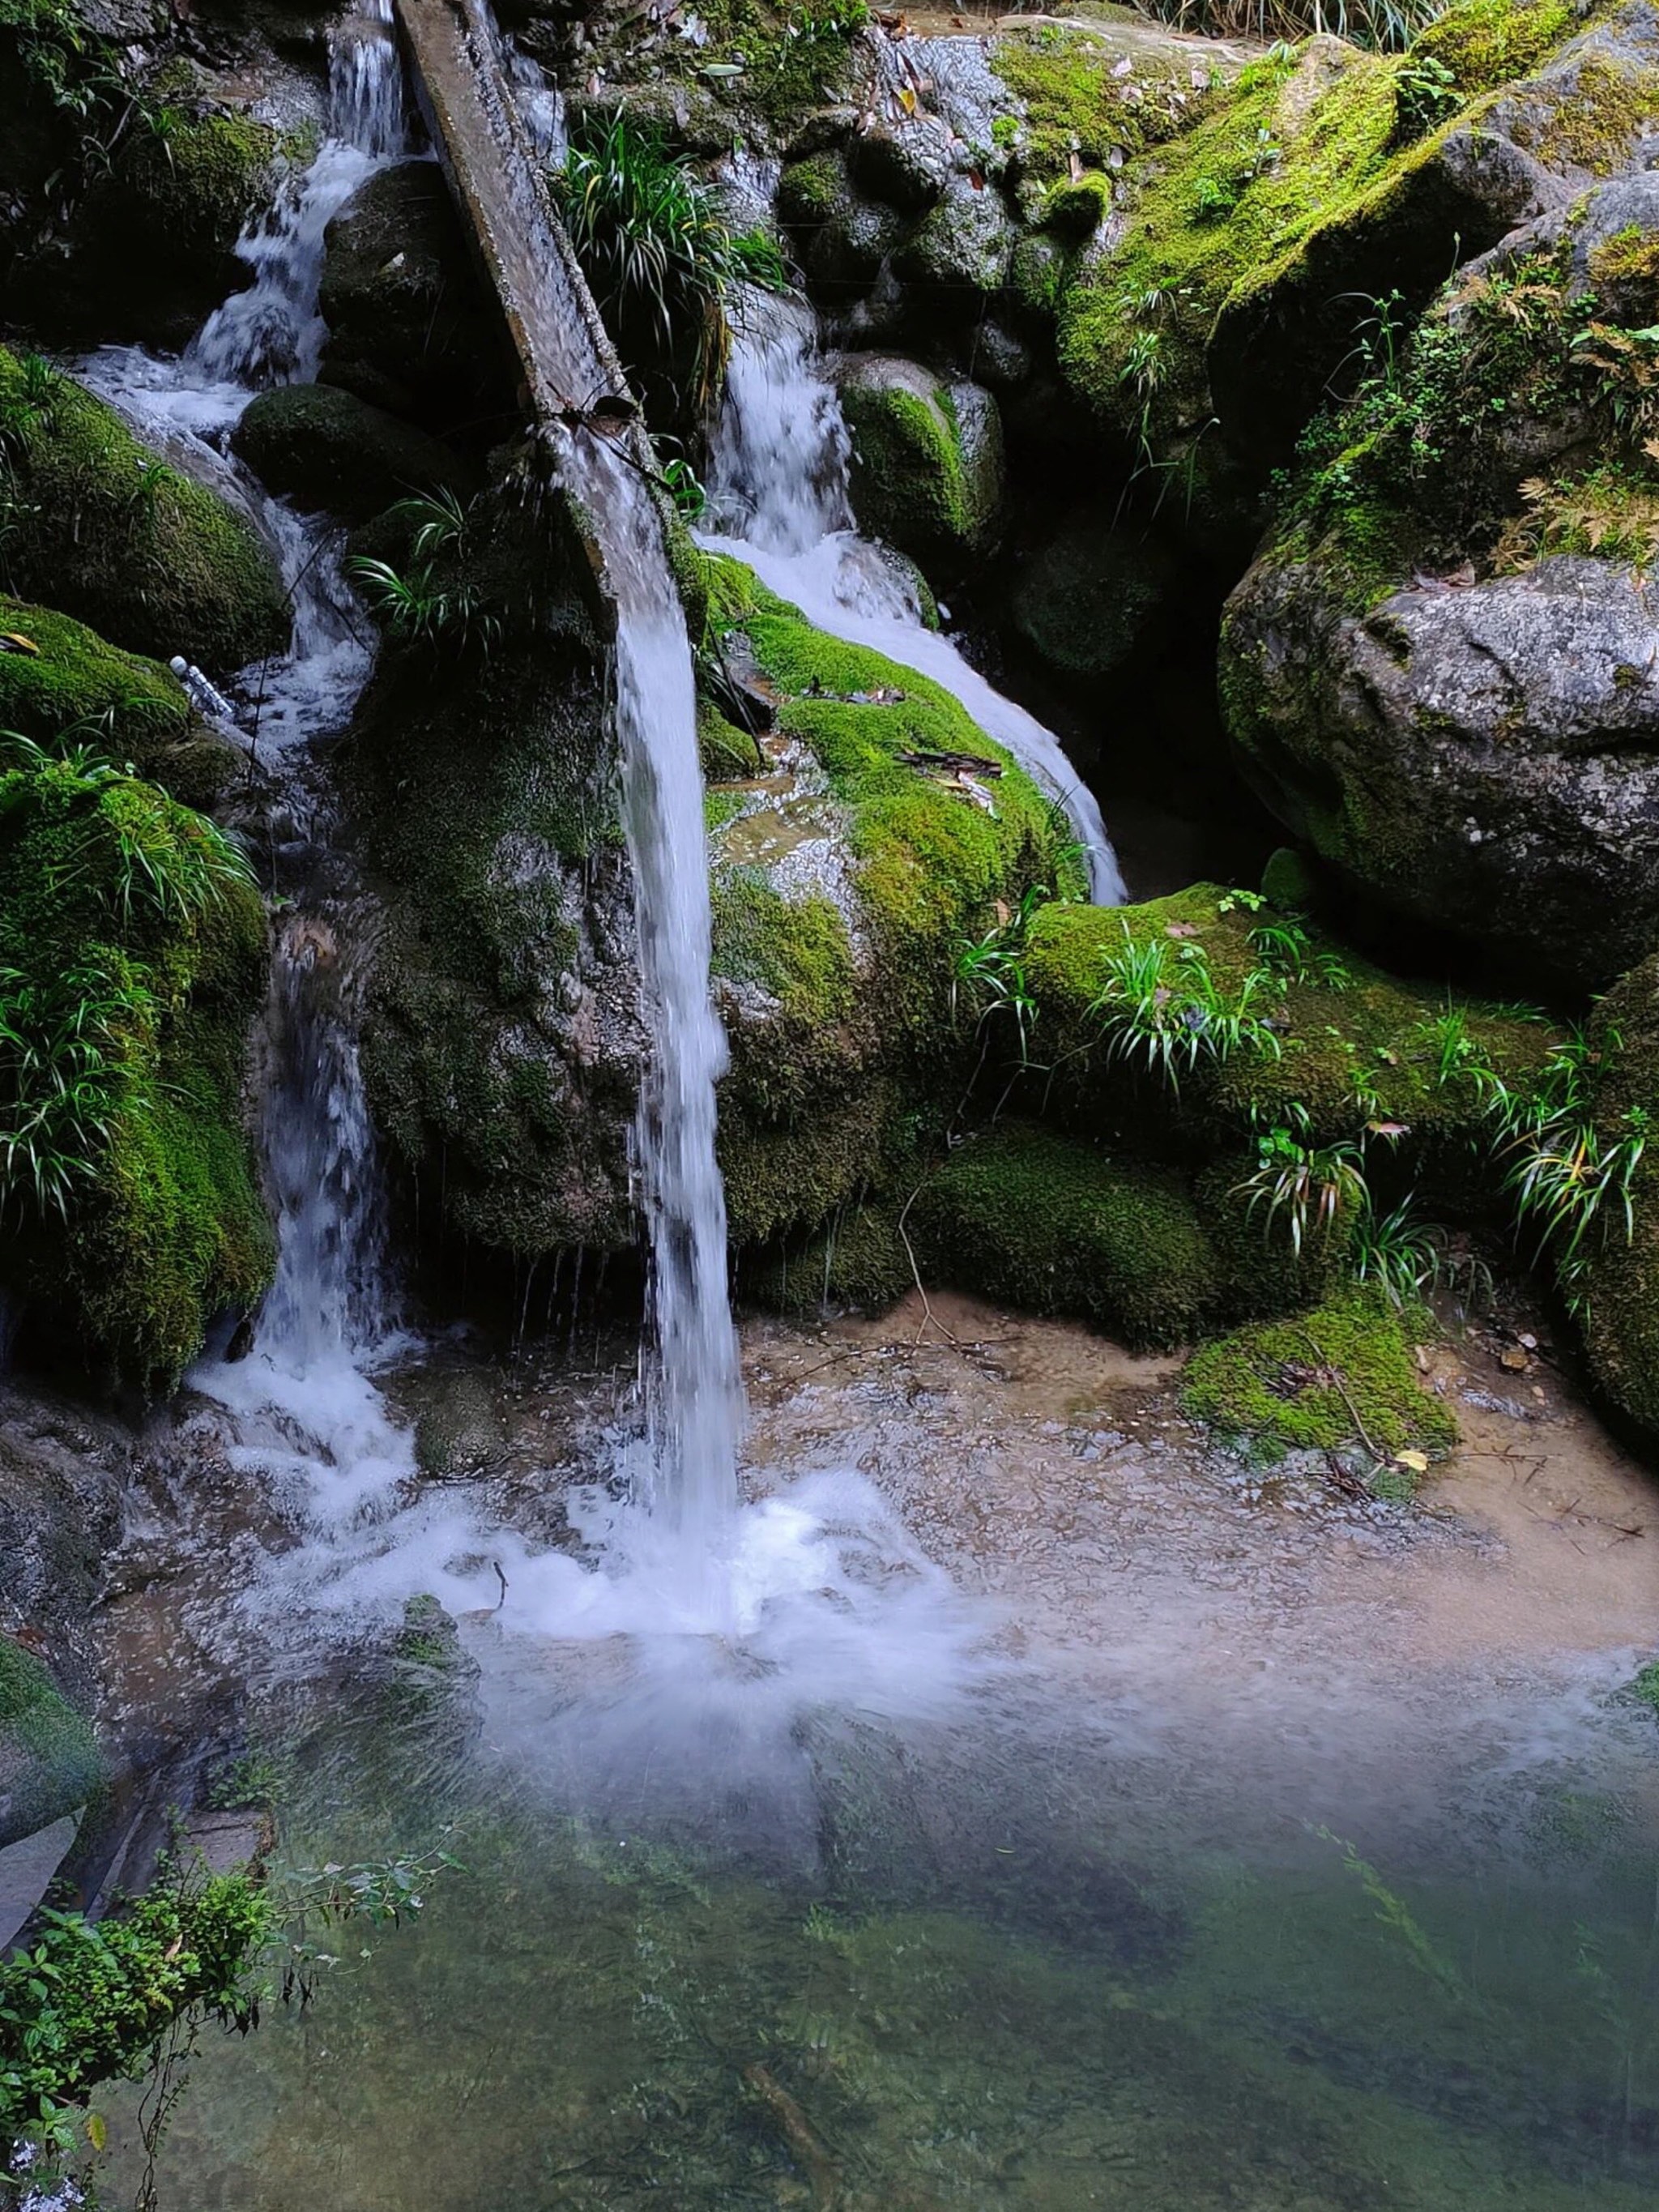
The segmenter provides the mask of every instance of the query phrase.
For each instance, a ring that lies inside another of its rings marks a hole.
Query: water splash
[[[817,362],[811,313],[799,303],[754,295],[738,324],[715,443],[707,546],[744,560],[769,589],[796,605],[814,625],[848,642],[867,647],[938,683],[1063,806],[1087,860],[1092,898],[1101,904],[1121,903],[1126,890],[1097,802],[1071,765],[1057,737],[974,670],[948,638],[925,627],[906,567],[854,533],[847,489],[849,443],[838,402]]]

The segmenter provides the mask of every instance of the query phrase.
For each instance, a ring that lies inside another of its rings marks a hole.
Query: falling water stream
[[[943,1341],[848,1322],[759,1340],[756,1413],[746,1410],[729,1299],[714,1116],[725,1047],[708,994],[709,908],[690,659],[651,502],[611,448],[577,436],[558,457],[600,530],[618,621],[614,691],[651,1057],[633,1153],[653,1262],[645,1413],[589,1423],[552,1539],[547,1482],[422,1484],[396,1388],[434,1349],[400,1334],[356,1036],[368,929],[312,744],[345,725],[372,659],[329,529],[273,501],[226,454],[228,430],[261,384],[314,374],[323,228],[357,183],[410,143],[385,13],[354,17],[335,46],[331,137],[242,249],[255,276],[177,362],[106,349],[88,380],[254,514],[279,549],[296,617],[290,654],[229,687],[292,820],[294,897],[273,973],[261,1118],[282,1244],[276,1279],[246,1357],[204,1362],[185,1425],[272,1508],[222,1551],[180,1539],[187,1574],[128,1601],[160,1608],[164,1667],[185,1631],[232,1654],[282,1772],[286,1849],[314,1860],[418,1848],[459,1815],[469,1872],[442,1887],[422,1923],[343,1968],[313,2011],[204,2048],[159,2169],[161,2212],[551,2212],[557,2207],[1006,2212],[1634,2212],[1659,2174],[1655,1795],[1637,1719],[1608,1696],[1629,1654],[1607,1648],[1640,1612],[1640,1559],[1550,1629],[1528,1586],[1454,1526],[1249,1502],[1146,1408],[1164,1372],[1073,1332],[969,1312]],[[844,433],[802,320],[785,315],[738,345],[714,476],[718,538],[817,622],[939,680],[1070,805],[1102,899],[1120,895],[1106,833],[1051,739],[921,625],[902,578],[848,527]],[[422,1591],[458,1615],[477,1686],[420,1662],[387,1685],[384,1629]],[[115,2176],[137,2181],[132,2110],[117,2102]]]
[[[914,574],[905,562],[856,534],[848,489],[849,439],[835,392],[821,366],[812,312],[799,301],[750,292],[738,321],[711,469],[708,545],[746,561],[766,585],[830,635],[875,650],[933,680],[958,700],[981,730],[1004,745],[1065,809],[1086,860],[1092,896],[1099,903],[1120,903],[1125,888],[1097,802],[1069,763],[1057,738],[980,675],[948,637],[924,624]]]

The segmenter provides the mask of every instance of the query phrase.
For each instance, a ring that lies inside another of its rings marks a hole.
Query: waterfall
[[[981,730],[1004,746],[1064,808],[1088,865],[1091,896],[1100,904],[1121,903],[1126,891],[1097,802],[1072,767],[1057,737],[974,670],[948,638],[926,628],[906,566],[854,534],[848,490],[848,438],[836,395],[818,364],[812,313],[802,303],[751,292],[739,319],[715,439],[706,545],[744,560],[772,591],[797,605],[814,625],[847,641],[866,646],[936,682],[957,699]]]
[[[227,679],[242,739],[278,787],[296,902],[276,945],[261,1055],[260,1146],[279,1238],[276,1276],[244,1358],[204,1360],[191,1380],[234,1416],[230,1461],[277,1481],[313,1518],[335,1525],[388,1498],[413,1469],[410,1440],[391,1419],[369,1371],[394,1340],[386,1286],[385,1210],[381,1177],[356,1048],[362,921],[332,838],[333,802],[311,751],[315,740],[344,728],[373,665],[372,632],[344,580],[342,533],[325,518],[302,514],[270,496],[228,450],[229,434],[258,389],[314,377],[325,331],[317,308],[328,222],[371,173],[406,152],[410,133],[389,0],[369,0],[331,33],[329,130],[309,167],[286,179],[272,208],[252,220],[236,249],[254,280],[215,311],[179,358],[157,357],[137,347],[103,347],[79,367],[82,380],[155,443],[246,512],[276,553],[294,617],[287,652]]]
[[[634,1129],[633,1158],[648,1224],[655,1357],[647,1373],[654,1505],[700,1553],[737,1504],[736,1462],[744,1410],[738,1348],[728,1297],[726,1198],[716,1153],[716,1085],[726,1066],[726,1041],[710,996],[711,908],[694,676],[684,615],[667,563],[659,520],[638,477],[594,441],[583,440],[575,488],[599,524],[617,604],[615,711],[623,763],[625,830],[634,867],[636,933],[651,1049]]]

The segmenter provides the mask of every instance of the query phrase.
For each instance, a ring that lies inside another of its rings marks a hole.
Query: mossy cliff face
[[[1649,650],[1655,617],[1649,566],[1659,532],[1659,471],[1650,452],[1649,333],[1659,308],[1659,182],[1648,172],[1596,186],[1535,222],[1463,274],[1346,408],[1314,427],[1273,533],[1231,601],[1224,627],[1220,683],[1228,728],[1243,770],[1290,828],[1347,875],[1403,913],[1468,938],[1569,990],[1606,982],[1659,942],[1659,782],[1650,763],[1659,705]]]
[[[250,524],[213,492],[173,470],[137,440],[112,410],[44,362],[0,349],[0,403],[11,467],[4,558],[8,580],[20,595],[63,609],[130,652],[167,659],[179,652],[222,677],[286,644],[290,623],[273,558]]]
[[[761,741],[764,771],[711,788],[715,978],[733,1059],[721,1096],[720,1143],[735,1243],[741,1245],[815,1225],[866,1183],[884,1183],[961,1082],[970,1040],[951,1017],[951,980],[957,949],[1033,885],[1076,889],[1052,808],[1014,763],[938,686],[874,653],[824,637],[735,562],[712,563],[710,630],[728,665],[747,668],[775,702],[775,730]]]
[[[273,1251],[242,1121],[242,1086],[248,1024],[264,991],[265,938],[260,902],[203,820],[149,785],[85,761],[39,755],[0,774],[0,952],[9,1037],[0,1070],[9,1125],[19,1134],[9,1164],[0,1280],[40,1344],[62,1343],[53,1322],[96,1364],[152,1389],[174,1383],[218,1311],[252,1307],[267,1282]]]
[[[88,1721],[64,1698],[41,1662],[7,1638],[0,1637],[0,1848],[68,1814],[77,1811],[99,1792],[105,1777],[104,1763]]]

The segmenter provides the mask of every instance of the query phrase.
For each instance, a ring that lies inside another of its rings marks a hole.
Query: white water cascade
[[[613,692],[649,1053],[631,1150],[651,1257],[645,1437],[608,1440],[598,1482],[564,1498],[580,1555],[519,1531],[483,1490],[420,1487],[411,1436],[380,1387],[388,1366],[420,1348],[398,1334],[383,1288],[381,1193],[357,1053],[357,917],[350,897],[303,898],[278,947],[266,1033],[263,1141],[281,1243],[276,1278],[244,1357],[204,1363],[191,1380],[222,1411],[225,1454],[283,1505],[289,1536],[261,1559],[243,1597],[266,1650],[349,1639],[421,1591],[495,1628],[484,1635],[503,1741],[521,1741],[538,1765],[595,1766],[736,1791],[799,1766],[792,1735],[803,1714],[830,1709],[898,1718],[945,1711],[979,1670],[985,1615],[963,1601],[866,1480],[831,1467],[784,1495],[742,1502],[738,1466],[745,1408],[728,1287],[724,1191],[715,1152],[716,1091],[726,1050],[709,989],[710,905],[692,660],[655,507],[639,473],[606,438],[554,431],[556,468],[595,526],[617,617]],[[323,231],[336,206],[404,137],[395,53],[381,18],[356,18],[333,72],[336,123],[367,143],[331,139],[278,210],[243,243],[256,283],[216,313],[179,362],[110,349],[87,364],[87,377],[148,434],[185,447],[187,464],[247,503],[282,549],[297,612],[287,661],[231,685],[239,703],[279,701],[284,790],[306,791],[311,741],[343,726],[370,665],[327,529],[270,500],[224,453],[228,432],[257,384],[300,379],[315,368]],[[560,354],[560,310],[538,247],[538,193],[525,182],[513,196],[513,276],[555,391],[576,389],[580,365]],[[583,1651],[606,1677],[603,1758]],[[313,847],[328,845],[329,800],[308,799]],[[624,1681],[596,1647],[632,1654]]]
[[[959,701],[981,729],[1007,749],[1065,810],[1088,862],[1091,896],[1101,904],[1121,903],[1126,891],[1097,802],[1069,763],[1057,738],[975,671],[948,637],[926,628],[907,566],[855,534],[848,491],[848,437],[836,395],[818,364],[811,310],[798,301],[753,292],[747,296],[732,349],[711,471],[708,546],[744,560],[772,591],[797,605],[814,625],[846,641],[871,647],[939,684]]]

